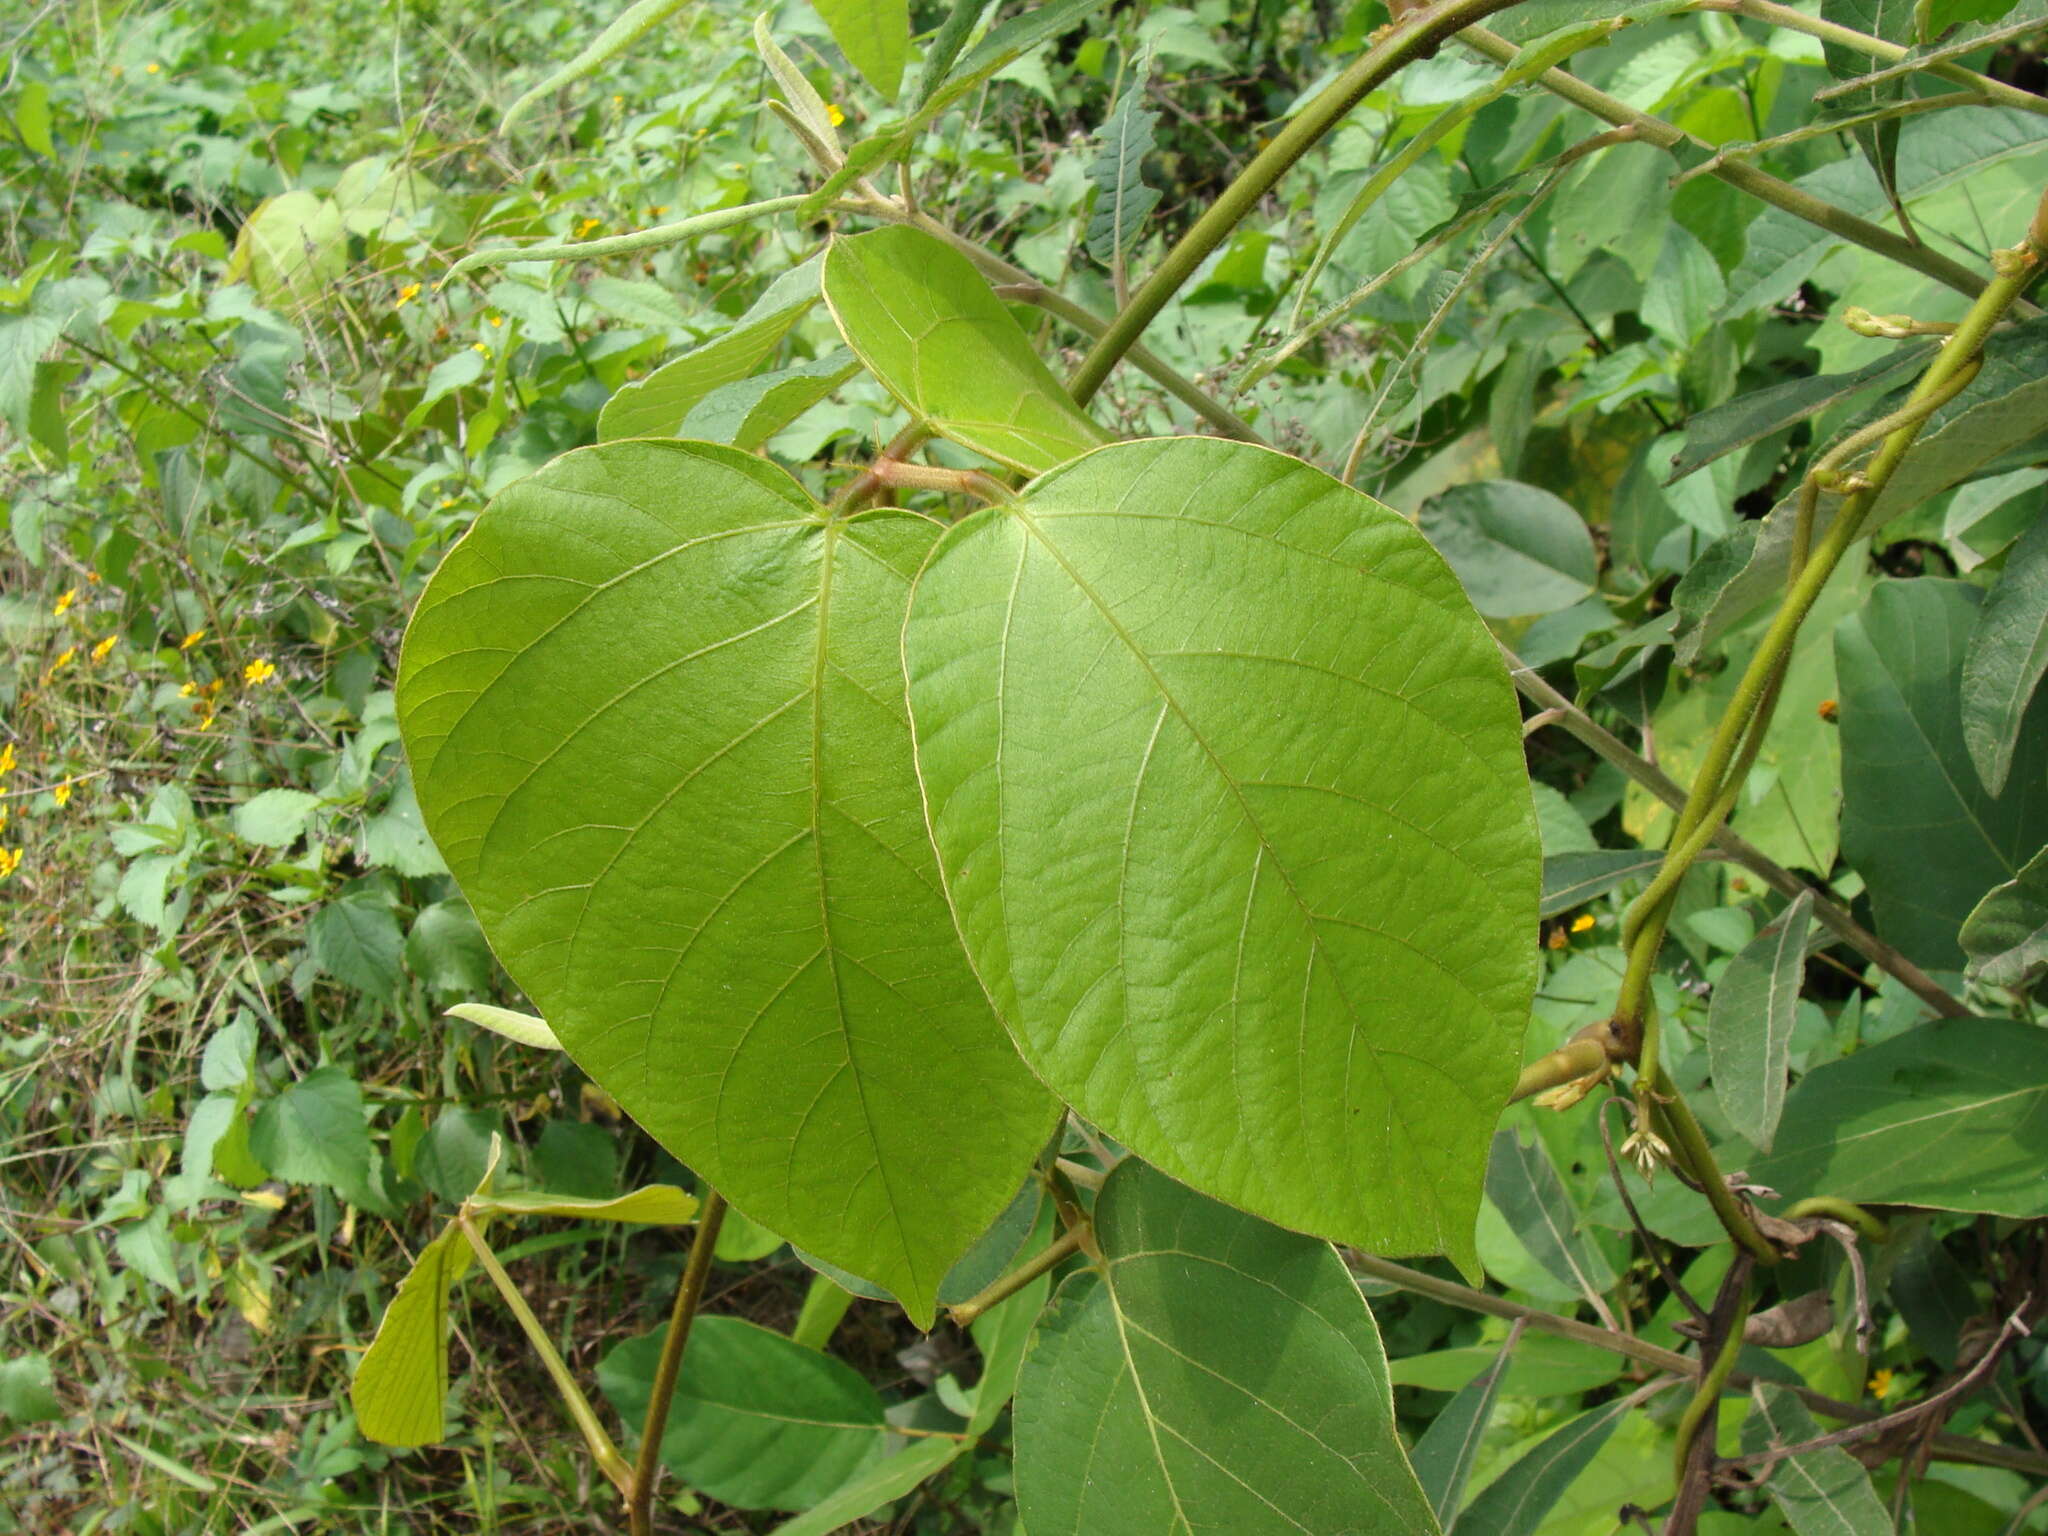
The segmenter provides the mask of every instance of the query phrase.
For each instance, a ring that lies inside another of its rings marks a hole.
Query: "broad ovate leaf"
[[[895,226],[834,240],[825,257],[823,293],[848,346],[901,404],[941,435],[1001,463],[1028,472],[1041,471],[1105,442],[1106,434],[1081,412],[1033,348],[1015,318],[965,256],[940,239],[909,227]]]
[[[1102,1266],[1069,1277],[1040,1321],[1026,1356],[1015,1407],[1017,1508],[1028,1529],[1077,1536],[1212,1531],[1241,1536],[1350,1532],[1357,1536],[1434,1536],[1439,1526],[1400,1446],[1382,1341],[1358,1286],[1330,1247],[1205,1199],[1133,1159],[1112,1172],[1094,1211]]]
[[[360,1431],[369,1439],[387,1445],[406,1447],[436,1443],[446,1435],[443,1406],[448,1392],[449,1292],[468,1270],[473,1252],[459,1228],[451,1222],[422,1250],[386,1310],[378,1330],[351,1383],[350,1396]]]
[[[436,573],[409,629],[398,688],[400,720],[427,823],[506,968],[577,1062],[680,1159],[773,1231],[886,1288],[927,1321],[940,1277],[1008,1202],[1051,1125],[1052,1103],[1015,1055],[959,951],[922,825],[897,647],[909,582],[939,530],[898,511],[833,521],[780,469],[726,447],[646,439],[577,450],[499,495]]]
[[[919,580],[904,638],[919,765],[933,838],[966,949],[1027,1061],[1084,1115],[1173,1177],[1283,1225],[1389,1253],[1447,1252],[1470,1272],[1489,1138],[1515,1074],[1533,985],[1540,851],[1512,692],[1492,641],[1443,560],[1403,518],[1294,458],[1232,441],[1184,438],[1117,444],[1084,457],[948,531]]]

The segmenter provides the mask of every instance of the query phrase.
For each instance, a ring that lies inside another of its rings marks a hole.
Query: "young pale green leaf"
[[[1579,1235],[1581,1218],[1543,1140],[1533,1137],[1525,1143],[1519,1131],[1504,1129],[1495,1133],[1486,1178],[1487,1196],[1535,1261],[1551,1276],[1584,1296],[1598,1296],[1613,1286],[1617,1277],[1599,1249]]]
[[[1959,939],[1970,960],[1969,976],[1995,986],[2029,987],[2048,966],[2048,849],[2031,859],[2013,880],[1991,890],[1965,920]]]
[[[1121,444],[1092,453],[949,531],[919,579],[904,637],[920,775],[949,896],[970,956],[1028,1062],[1088,1118],[1174,1176],[1279,1223],[1385,1252],[1449,1252],[1470,1272],[1488,1137],[1515,1072],[1534,976],[1539,849],[1515,706],[1497,651],[1446,565],[1403,518],[1296,459],[1233,441],[1184,438]]]
[[[589,75],[637,43],[646,34],[681,7],[683,0],[635,0],[569,61],[516,99],[504,114],[497,131],[503,136],[536,102]]]
[[[47,1356],[39,1353],[20,1354],[0,1363],[0,1415],[20,1426],[62,1418],[64,1410],[53,1389],[53,1374]]]
[[[1104,443],[1107,435],[1082,413],[1034,350],[1019,324],[966,257],[938,238],[898,225],[834,240],[825,259],[823,294],[848,345],[893,396],[937,433],[1013,468],[1038,472]]]
[[[1770,1151],[1786,1093],[1790,1040],[1797,1013],[1811,914],[1811,891],[1805,890],[1729,963],[1713,993],[1707,1039],[1715,1094],[1731,1126],[1760,1150]]]
[[[298,840],[321,801],[319,796],[303,791],[286,788],[275,788],[258,793],[236,807],[230,819],[236,836],[247,842],[270,847],[287,847]]]
[[[775,82],[787,98],[784,109],[807,142],[816,146],[814,153],[825,163],[820,167],[828,170],[844,153],[827,105],[798,66],[774,41],[766,12],[757,17],[753,31],[756,47]]]
[[[1435,1533],[1439,1527],[1400,1446],[1380,1335],[1357,1285],[1331,1248],[1200,1197],[1132,1158],[1113,1170],[1094,1208],[1102,1266],[1065,1280],[1026,1354],[1014,1415],[1018,1512],[1027,1529],[1078,1536],[1209,1530],[1244,1536],[1308,1532]]]
[[[581,1066],[680,1159],[774,1232],[890,1290],[926,1322],[940,1277],[1011,1199],[1050,1127],[1054,1107],[1011,1048],[957,946],[925,834],[911,751],[898,642],[909,582],[939,529],[898,511],[833,522],[781,469],[726,447],[644,439],[575,451],[498,496],[436,572],[409,629],[398,685],[398,711],[426,821],[507,969]]]
[[[680,436],[728,445],[753,452],[859,372],[859,363],[844,348],[836,348],[828,355],[720,386],[695,404],[683,419]]]
[[[1626,1397],[1572,1418],[1537,1442],[1483,1489],[1447,1528],[1449,1536],[1534,1536],[1564,1493],[1605,1444],[1631,1404]]]
[[[449,1292],[467,1271],[474,1254],[459,1228],[451,1222],[421,1251],[388,1307],[350,1385],[350,1398],[361,1434],[381,1444],[404,1447],[434,1444],[446,1436],[443,1407],[448,1392]]]
[[[1418,525],[1451,565],[1478,611],[1487,617],[1504,618],[1549,613],[1569,606],[1593,592],[1598,580],[1598,555],[1584,519],[1570,506],[1548,491],[1518,482],[1499,480],[1461,485],[1431,498],[1420,510]]]
[[[694,408],[717,390],[746,379],[766,360],[817,299],[820,264],[809,260],[780,277],[732,327],[619,390],[603,407],[598,420],[598,441],[675,435]]]
[[[918,90],[919,105],[929,99],[945,81],[954,63],[959,57],[975,27],[990,4],[990,0],[953,0],[953,4],[926,52]]]
[[[692,1327],[661,1448],[662,1463],[694,1489],[737,1508],[803,1511],[817,1504],[880,1460],[888,1434],[882,1402],[872,1386],[844,1362],[733,1316],[699,1316]],[[616,1345],[597,1365],[598,1383],[612,1406],[628,1424],[644,1420],[665,1330],[659,1329]]]
[[[1980,609],[1966,649],[1962,677],[1962,721],[1965,741],[1984,787],[1995,796],[2004,790],[2026,710],[2048,666],[2048,518],[2037,519],[2019,539]]]
[[[1457,1395],[1437,1413],[1410,1453],[1411,1465],[1439,1522],[1448,1528],[1453,1523],[1511,1357],[1515,1340],[1511,1337],[1495,1355],[1490,1366],[1457,1391]]]
[[[1142,53],[1115,106],[1097,133],[1098,154],[1086,171],[1098,194],[1088,222],[1087,244],[1090,255],[1106,266],[1115,266],[1138,242],[1144,223],[1158,203],[1161,192],[1143,181],[1143,159],[1153,149],[1158,113],[1143,106],[1150,56]]]
[[[897,96],[909,50],[910,12],[908,0],[816,0],[815,6],[842,52],[880,96],[889,101]]]
[[[1995,798],[1984,791],[1967,748],[1961,715],[1960,675],[1979,600],[1978,590],[1957,582],[1920,578],[1879,582],[1866,606],[1836,629],[1843,778],[1842,853],[1867,883],[1880,934],[1923,965],[1960,969],[1964,959],[1956,934],[1985,891],[2012,879],[2048,840],[2048,800],[2039,789],[2048,772],[2048,733],[2032,727],[2023,734],[2006,793]]]
[[[698,1203],[695,1197],[671,1185],[650,1185],[620,1196],[596,1199],[534,1190],[515,1191],[477,1198],[471,1204],[479,1213],[512,1216],[550,1216],[570,1219],[644,1225],[687,1225],[696,1219]]]
[[[2024,1218],[2048,1215],[2048,1184],[2039,1175],[2048,1151],[2048,1031],[2004,1019],[1944,1019],[1924,1025],[1806,1073],[1788,1097],[1775,1151],[1749,1167],[1754,1181],[1785,1191],[1820,1190],[1858,1202],[1906,1204]]]
[[[562,1050],[563,1045],[543,1019],[511,1010],[481,1003],[463,1003],[447,1009],[448,1015],[478,1026],[521,1044],[539,1049]]]
[[[1893,1530],[1891,1519],[1864,1466],[1841,1447],[1830,1447],[1789,1456],[1773,1464],[1764,1486],[1796,1536],[1872,1536]],[[1788,1388],[1760,1382],[1754,1390],[1754,1411],[1743,1421],[1742,1451],[1753,1454],[1820,1438],[1824,1432],[1806,1406]]]

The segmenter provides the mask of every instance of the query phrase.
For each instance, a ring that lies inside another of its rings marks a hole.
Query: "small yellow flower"
[[[196,729],[202,732],[209,730],[215,722],[216,714],[210,708],[207,713],[196,722]]]
[[[18,765],[18,760],[15,747],[11,741],[0,746],[0,777],[4,777]]]
[[[264,684],[276,676],[276,668],[267,660],[259,657],[249,662],[243,670],[244,683],[253,686]]]
[[[600,227],[602,222],[598,217],[587,217],[579,223],[577,233],[579,238],[587,236]]]
[[[1591,930],[1595,925],[1595,918],[1590,914],[1582,914],[1574,920],[1570,926],[1571,933],[1578,934]]]
[[[504,321],[502,315],[494,314],[488,317],[488,323],[494,328],[502,328]]]
[[[188,681],[179,687],[178,696],[182,698],[189,698],[195,695],[199,686],[194,682]]]
[[[611,99],[614,106],[619,106],[623,104],[624,98],[622,94],[614,94]]]
[[[0,880],[6,879],[18,869],[22,859],[22,851],[18,848],[0,848]]]
[[[78,596],[78,589],[74,586],[60,595],[53,609],[53,616],[62,617],[71,607]]]
[[[417,298],[421,290],[421,283],[414,282],[405,285],[401,288],[394,309],[401,309],[409,302]]]
[[[160,73],[161,69],[160,63],[152,62],[145,66],[146,73],[153,75]]]
[[[488,345],[481,340],[472,344],[472,350],[486,357],[490,357],[490,349]]]
[[[109,635],[94,645],[90,653],[91,661],[96,664],[104,660],[116,644],[117,636]]]
[[[1891,1394],[1894,1383],[1894,1372],[1888,1368],[1881,1368],[1871,1374],[1868,1385],[1870,1393],[1881,1402]]]
[[[71,781],[67,780],[52,788],[52,797],[56,805],[60,808],[66,807],[72,796],[73,788]]]
[[[11,814],[9,809],[5,804],[0,804],[0,831],[4,831]]]
[[[75,646],[66,648],[55,660],[45,674],[46,680],[67,666],[75,659],[77,652]]]
[[[205,685],[204,692],[205,696],[210,699],[218,695],[224,687],[224,679],[216,678]]]
[[[827,117],[832,126],[836,128],[843,125],[846,120],[845,114],[838,104],[833,103],[827,105]]]
[[[202,640],[207,631],[202,627],[186,634],[180,642],[179,647],[181,651],[188,650]]]
[[[646,218],[658,218],[668,212],[668,205],[650,205],[646,211]]]

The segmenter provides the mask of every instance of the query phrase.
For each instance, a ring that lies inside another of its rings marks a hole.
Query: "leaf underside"
[[[1293,458],[1220,439],[1166,439],[1107,447],[1034,483],[1014,507],[982,512],[947,533],[918,582],[905,635],[914,727],[934,840],[967,950],[1029,1063],[1082,1113],[1176,1178],[1286,1226],[1388,1252],[1446,1252],[1474,1271],[1473,1234],[1490,1132],[1514,1076],[1532,985],[1540,854],[1511,691],[1491,641],[1440,556],[1400,517]]]
[[[938,528],[895,511],[833,523],[782,470],[729,448],[635,440],[575,451],[501,494],[438,570],[407,634],[398,710],[427,822],[499,956],[580,1065],[678,1157],[772,1230],[895,1293],[922,1322],[946,1268],[1009,1201],[1050,1126],[1054,1105],[1016,1057],[959,952],[920,820],[897,643],[909,581]]]

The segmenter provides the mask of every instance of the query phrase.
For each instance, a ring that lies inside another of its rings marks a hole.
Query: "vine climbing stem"
[[[719,1193],[706,1184],[695,1231],[658,1362],[628,1494],[629,1529],[632,1536],[652,1536],[652,1501],[661,1468],[660,1449],[692,1324],[702,1301],[727,1204]]]

